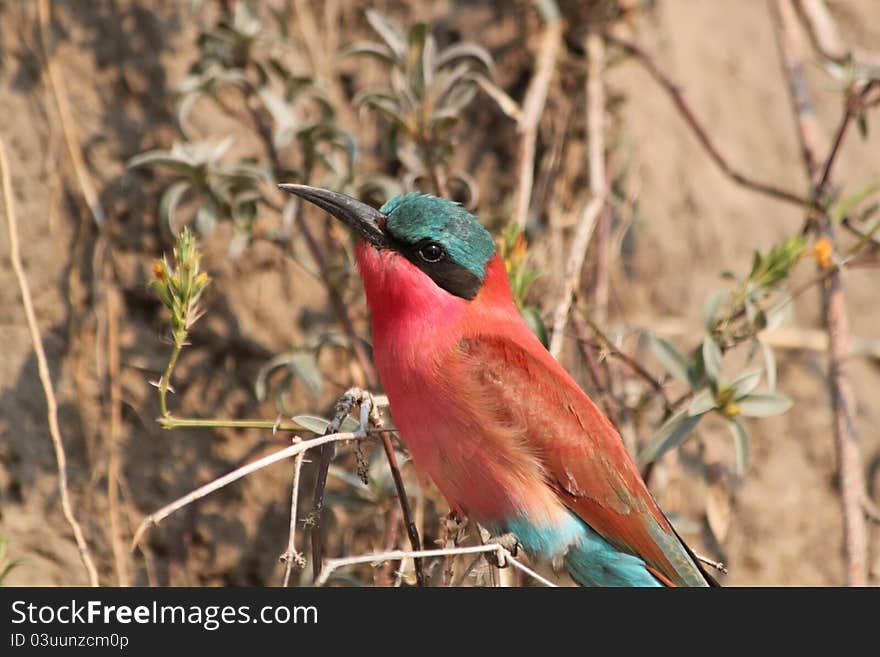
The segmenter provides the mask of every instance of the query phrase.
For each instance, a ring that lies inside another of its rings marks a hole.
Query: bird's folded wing
[[[459,397],[479,406],[483,418],[487,409],[506,435],[511,435],[539,461],[549,484],[568,508],[618,549],[642,558],[652,572],[667,583],[677,585],[705,585],[706,581],[689,553],[653,499],[612,424],[549,353],[531,335],[515,330],[511,336],[476,333],[461,339],[455,355],[444,364],[445,375],[459,386]]]

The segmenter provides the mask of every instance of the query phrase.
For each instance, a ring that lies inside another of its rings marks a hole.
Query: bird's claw
[[[486,560],[492,565],[498,568],[503,568],[507,566],[506,557],[508,554],[513,557],[517,557],[519,544],[516,536],[511,533],[508,533],[497,536],[492,536],[485,542],[488,544],[494,544],[502,548],[497,551],[489,552],[485,554]]]

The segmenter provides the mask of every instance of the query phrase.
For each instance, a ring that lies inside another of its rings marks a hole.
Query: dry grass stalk
[[[28,283],[21,260],[14,203],[14,196],[10,179],[9,166],[3,141],[0,141],[0,169],[2,169],[2,182],[4,206],[9,237],[10,258],[17,280],[22,299],[27,323],[37,360],[40,380],[46,397],[49,429],[55,453],[59,480],[59,488],[62,510],[65,518],[73,533],[82,562],[86,570],[88,582],[92,586],[99,586],[98,575],[91,554],[80,525],[73,512],[68,487],[66,456],[58,420],[58,409],[41,335],[37,322]]]

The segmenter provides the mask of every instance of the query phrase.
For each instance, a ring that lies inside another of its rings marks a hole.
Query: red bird
[[[344,194],[300,185],[280,185],[284,189],[318,205],[353,228],[361,238],[355,252],[371,312],[374,360],[395,421],[418,469],[430,476],[454,511],[477,522],[496,535],[512,534],[530,556],[564,566],[575,581],[585,586],[704,586],[714,583],[676,533],[652,497],[612,424],[533,334],[515,308],[505,267],[488,232],[461,205],[429,195],[409,194],[394,197],[378,211]]]

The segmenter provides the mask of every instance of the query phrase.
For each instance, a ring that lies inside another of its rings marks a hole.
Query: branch
[[[316,586],[323,586],[334,571],[344,566],[393,560],[400,560],[408,558],[418,559],[469,554],[495,553],[500,567],[510,565],[527,574],[538,582],[550,588],[558,586],[514,558],[510,551],[501,545],[494,543],[484,545],[416,551],[404,551],[400,550],[328,560],[316,581]]]
[[[313,439],[299,442],[239,468],[185,495],[148,516],[143,520],[135,533],[132,543],[132,549],[136,548],[140,543],[146,531],[177,511],[202,498],[250,474],[282,460],[295,456],[310,449],[330,443],[366,437],[366,434],[354,432],[341,432],[330,434]]]
[[[865,486],[863,465],[853,422],[854,393],[846,371],[846,365],[851,353],[847,314],[843,292],[843,282],[839,268],[833,268],[826,285],[821,286],[823,313],[829,344],[829,365],[828,378],[831,395],[834,433],[840,479],[842,508],[844,520],[847,580],[850,586],[863,586],[867,584],[867,529],[863,503]],[[791,0],[776,0],[774,4],[778,31],[783,44],[782,53],[789,80],[790,89],[798,91],[793,100],[804,151],[804,165],[812,180],[815,174],[818,128],[803,73],[802,58],[797,41],[792,39],[796,18]],[[813,196],[818,199],[830,183],[831,169],[853,116],[852,103],[848,98],[846,110],[818,180],[813,189]],[[834,228],[827,213],[823,214],[816,228],[818,234],[834,243]]]
[[[97,194],[92,184],[83,159],[69,102],[64,84],[64,76],[58,73],[49,49],[50,27],[50,9],[48,0],[39,0],[38,8],[41,43],[51,90],[57,106],[62,130],[75,173],[79,183],[81,192],[96,224],[101,227],[105,221],[105,215]]]
[[[298,499],[301,469],[304,457],[304,451],[296,455],[294,462],[294,469],[291,498],[291,506],[288,543],[287,549],[282,556],[282,560],[285,564],[285,572],[282,586],[288,587],[292,571],[294,565],[301,568],[305,565],[304,558],[296,549],[295,535],[296,531]]]
[[[827,59],[839,63],[844,63],[850,54],[857,65],[880,68],[880,53],[856,48],[848,49],[842,41],[834,19],[823,0],[797,0],[800,12],[814,45],[821,55]]]
[[[527,222],[534,180],[534,165],[538,127],[545,105],[556,62],[562,41],[563,27],[558,8],[553,0],[544,0],[539,7],[546,22],[538,52],[535,57],[535,71],[527,89],[517,123],[520,142],[518,153],[518,181],[514,214],[514,220],[521,229],[525,228]]]
[[[706,129],[685,100],[679,86],[672,81],[669,76],[658,67],[650,55],[637,45],[606,32],[604,36],[608,42],[635,57],[655,80],[669,95],[685,121],[693,131],[698,140],[721,171],[739,185],[746,188],[786,202],[801,206],[810,206],[810,200],[792,192],[773,185],[759,181],[733,168],[720,152],[710,137]]]
[[[50,374],[27,280],[20,255],[14,199],[4,142],[0,139],[0,169],[2,169],[2,185],[4,206],[9,237],[10,259],[18,283],[26,318],[38,365],[39,376],[46,398],[49,430],[55,452],[59,481],[59,488],[62,510],[65,518],[72,531],[91,587],[99,585],[97,572],[88,545],[85,540],[81,527],[73,512],[68,489],[66,457],[58,420],[58,409]]]

